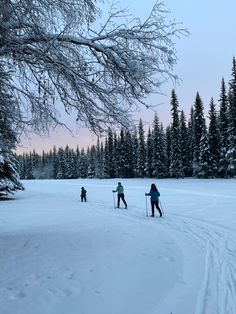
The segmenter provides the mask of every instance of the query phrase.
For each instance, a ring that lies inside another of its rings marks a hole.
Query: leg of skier
[[[151,206],[152,212],[151,217],[154,217],[154,203],[155,202],[151,201]]]
[[[162,213],[160,208],[159,205],[159,201],[155,202],[155,205],[160,215],[160,217],[162,217]]]

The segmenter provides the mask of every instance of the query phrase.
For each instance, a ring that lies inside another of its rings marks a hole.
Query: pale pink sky
[[[150,104],[162,103],[156,110],[161,122],[165,125],[169,124],[170,120],[170,94],[173,87],[176,91],[180,107],[188,116],[191,106],[193,105],[197,91],[199,92],[207,111],[211,96],[217,102],[220,92],[221,77],[225,77],[226,84],[230,78],[232,63],[232,59],[236,54],[235,40],[236,18],[235,19],[236,5],[236,0],[200,0],[196,1],[182,0],[166,0],[167,8],[170,8],[172,12],[170,16],[179,22],[183,22],[183,27],[188,28],[190,36],[176,41],[176,46],[178,58],[178,63],[175,67],[174,71],[182,80],[178,86],[174,86],[173,83],[168,83],[162,88],[166,96],[152,95],[149,100]],[[32,135],[31,140],[23,140],[18,152],[27,152],[34,149],[40,153],[43,149],[46,151],[50,150],[53,146],[59,147],[68,145],[73,148],[77,146],[82,147],[86,147],[87,145],[96,144],[97,138],[84,129],[74,130],[74,138],[68,131],[58,130],[51,132],[50,138],[42,138]],[[121,7],[129,7],[131,12],[135,15],[145,19],[148,15],[155,1],[153,0],[120,0]],[[151,124],[155,112],[148,110],[143,110],[134,116],[137,120],[141,117],[146,125]],[[71,116],[70,121],[75,120]],[[69,123],[73,128],[73,122]]]

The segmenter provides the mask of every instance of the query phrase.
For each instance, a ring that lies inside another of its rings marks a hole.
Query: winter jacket
[[[86,196],[86,192],[88,192],[84,189],[81,189],[81,196]]]
[[[159,195],[160,197],[160,194],[158,190],[156,191],[150,190],[150,192],[148,193],[146,193],[146,195],[151,196],[151,201],[155,202],[158,201]]]
[[[122,185],[118,185],[115,191],[113,192],[118,192],[116,193],[120,194],[124,193],[124,189]]]

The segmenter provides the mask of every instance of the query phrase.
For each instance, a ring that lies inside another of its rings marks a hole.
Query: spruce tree
[[[205,127],[204,109],[202,101],[198,92],[197,92],[195,101],[194,106],[193,125],[193,138],[194,142],[193,151],[193,172],[194,176],[198,176],[198,168],[200,151],[199,148],[203,130]]]
[[[188,122],[188,128],[187,126],[188,132],[188,140],[187,144],[189,157],[189,168],[187,176],[192,176],[193,174],[194,153],[194,117],[194,111],[193,107],[191,107],[190,112],[190,116]]]
[[[232,177],[236,176],[236,61],[234,57],[233,59],[232,73],[232,77],[229,83],[229,111],[228,115],[229,123],[228,128],[229,140],[229,144],[227,152],[227,157],[229,165],[228,166],[228,170],[231,177]]]
[[[198,167],[195,171],[196,176],[200,178],[209,178],[211,175],[212,177],[212,168],[211,166],[212,162],[212,158],[210,150],[208,134],[207,132],[206,125],[204,124],[202,129],[202,133],[200,141],[199,150],[199,158]]]
[[[19,175],[17,171],[17,163],[13,151],[15,149],[17,141],[17,133],[15,119],[16,114],[14,98],[12,96],[8,86],[9,86],[10,76],[9,74],[5,72],[2,64],[0,59],[0,194],[6,194],[10,193],[14,194],[18,190],[22,190],[23,187],[19,180]]]
[[[170,167],[170,163],[171,147],[171,128],[169,124],[166,128],[165,134],[166,144],[166,162],[167,174],[168,178],[170,176],[169,171]]]
[[[58,149],[58,166],[57,179],[65,179],[66,175],[66,165],[64,149],[62,147]]]
[[[209,116],[209,128],[208,133],[209,147],[209,151],[211,158],[212,162],[211,163],[211,174],[213,177],[217,177],[218,175],[219,170],[220,150],[219,130],[218,126],[217,115],[213,98],[212,98],[210,103]]]
[[[183,177],[183,165],[181,153],[181,147],[180,128],[179,117],[178,106],[179,108],[177,96],[174,90],[172,90],[171,99],[171,111],[172,115],[171,136],[171,149],[170,162],[170,166],[169,171],[170,177],[180,178]]]
[[[226,154],[228,149],[229,142],[228,129],[229,129],[228,124],[228,101],[224,78],[223,80],[222,78],[221,87],[221,92],[219,101],[220,107],[218,118],[219,134],[220,157],[219,162],[219,176],[225,178],[227,178],[228,174],[228,162]]]
[[[134,177],[133,159],[133,152],[132,137],[131,132],[127,129],[125,133],[126,152],[126,162],[127,160],[126,169],[126,177],[130,178]]]
[[[145,172],[147,177],[150,178],[152,177],[153,171],[152,163],[153,155],[153,149],[152,134],[150,128],[148,130],[146,146],[146,161]]]
[[[133,169],[133,173],[134,177],[138,177],[137,169],[138,169],[138,138],[137,128],[135,127],[134,126],[134,130],[131,136],[132,136],[132,159]]]
[[[152,165],[153,171],[152,175],[153,177],[162,178],[167,176],[166,161],[166,149],[164,136],[164,132],[162,127],[160,124],[159,119],[156,113],[155,114],[153,122],[152,138],[153,148],[153,152]]]
[[[95,172],[95,176],[98,178],[102,178],[104,177],[103,162],[103,146],[101,142],[100,141],[99,137],[97,138],[96,153],[96,157]]]
[[[58,156],[56,147],[54,145],[53,150],[53,158],[52,156],[53,160],[52,158],[53,168],[53,177],[55,180],[58,176],[58,171],[59,167]]]
[[[96,149],[94,145],[91,145],[93,146],[89,149],[88,149],[87,153],[88,165],[88,170],[87,177],[90,178],[94,178],[95,176],[96,159]]]
[[[142,119],[139,120],[138,131],[138,147],[137,166],[137,175],[142,178],[145,177],[145,171],[146,155],[145,136]]]
[[[85,153],[84,148],[82,148],[80,154],[80,156],[78,168],[79,177],[82,178],[86,178],[88,173],[88,162],[87,157]]]
[[[189,149],[188,142],[189,144],[189,136],[188,129],[186,123],[186,118],[183,110],[182,109],[180,116],[180,148],[182,160],[183,172],[184,176],[188,176],[190,175],[191,167],[191,163]]]

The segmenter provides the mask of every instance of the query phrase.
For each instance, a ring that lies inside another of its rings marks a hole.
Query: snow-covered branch
[[[59,101],[63,103],[66,111],[75,110],[77,114],[77,120],[88,126],[94,131],[101,131],[105,125],[115,122],[124,125],[128,125],[129,121],[127,113],[130,107],[138,103],[143,103],[146,96],[153,92],[158,92],[160,85],[170,78],[177,79],[172,71],[176,58],[173,39],[187,32],[174,22],[168,22],[167,13],[163,4],[158,1],[154,7],[150,15],[143,23],[138,19],[133,19],[127,22],[126,10],[112,10],[106,21],[98,29],[98,24],[93,22],[99,17],[100,13],[95,0],[76,0],[70,1],[54,0],[42,0],[38,1],[22,0],[15,1],[5,0],[0,3],[0,46],[0,57],[14,72],[14,79],[12,84],[19,101],[27,105],[37,130],[44,120],[44,129],[52,123],[60,123],[56,110],[56,106]]]

